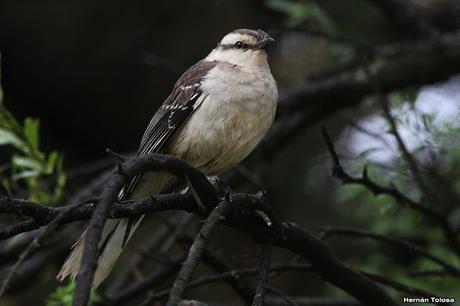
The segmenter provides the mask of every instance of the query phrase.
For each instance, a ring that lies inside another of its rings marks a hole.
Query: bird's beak
[[[259,49],[265,49],[269,46],[268,45],[276,41],[274,39],[268,35],[266,35],[263,39],[258,42],[256,46],[258,50]]]

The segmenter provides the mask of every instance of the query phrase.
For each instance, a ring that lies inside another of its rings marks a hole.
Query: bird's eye
[[[235,46],[235,47],[239,49],[243,48],[244,45],[242,41],[238,41],[234,44]]]

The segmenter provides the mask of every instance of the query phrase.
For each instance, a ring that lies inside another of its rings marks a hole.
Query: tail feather
[[[61,268],[61,269],[56,277],[58,281],[63,281],[67,276],[72,275],[74,278],[78,273],[82,256],[84,242],[86,235],[87,230],[86,229],[79,238],[72,246],[72,250]]]
[[[128,219],[114,220],[116,219],[108,219],[104,227],[99,248],[98,265],[94,277],[92,285],[93,289],[97,288],[103,280],[107,277],[121,253],[123,249],[123,242],[128,223]],[[73,246],[71,253],[66,260],[57,276],[58,281],[63,281],[68,276],[76,277],[79,271],[81,263],[87,231],[85,231]],[[128,237],[128,241],[144,217],[142,216],[131,228]]]
[[[107,277],[121,253],[126,243],[131,237],[141,222],[144,216],[142,216],[130,222],[129,219],[111,219],[107,220],[102,233],[99,245],[98,265],[94,276],[93,285],[93,289],[97,288],[103,280]],[[132,198],[138,198],[160,193],[163,190],[170,186],[174,180],[174,176],[168,173],[164,172],[155,173],[147,172],[137,182],[132,194]],[[79,272],[82,258],[87,231],[85,231],[73,246],[72,250],[57,276],[58,281],[62,281],[68,276],[76,277]]]

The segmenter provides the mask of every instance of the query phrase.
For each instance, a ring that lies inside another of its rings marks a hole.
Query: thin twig
[[[267,286],[266,291],[271,294],[279,297],[288,304],[292,306],[299,306],[299,304],[292,298],[283,292],[272,287],[268,287]]]
[[[4,280],[1,286],[0,291],[0,300],[7,289],[11,281],[17,270],[27,257],[35,250],[39,247],[45,237],[52,231],[56,229],[59,224],[60,220],[73,210],[80,206],[82,204],[74,204],[76,205],[69,206],[63,211],[52,221],[38,234],[35,237],[26,249],[21,253],[16,262],[10,269],[8,274]]]
[[[224,254],[218,250],[214,250],[216,249],[209,247],[205,249],[202,257],[204,263],[210,267],[215,273],[221,273],[229,271],[235,270],[234,266],[227,261],[227,254]],[[253,301],[254,290],[253,286],[238,277],[225,280],[230,285],[243,301],[244,301],[245,305],[249,305]]]
[[[258,275],[260,272],[260,267],[256,267],[254,268],[238,269],[227,271],[223,273],[213,275],[203,276],[194,280],[187,285],[187,289],[210,283],[213,283],[226,280],[240,280],[240,278]],[[309,272],[315,270],[310,264],[300,263],[277,263],[279,264],[274,264],[269,267],[269,272],[281,272],[296,271]]]
[[[127,158],[109,148],[106,148],[106,153],[110,155],[115,158],[118,162],[125,162]]]
[[[269,280],[270,266],[272,246],[271,242],[267,242],[262,245],[261,250],[259,269],[259,276],[252,306],[264,306],[265,294],[268,286]]]
[[[406,207],[414,210],[418,212],[428,219],[439,225],[443,231],[445,237],[452,249],[456,254],[460,255],[460,243],[454,230],[443,213],[434,208],[415,201],[405,195],[392,185],[389,187],[382,186],[370,179],[367,172],[367,168],[363,168],[363,173],[361,177],[353,177],[346,172],[341,165],[339,156],[335,150],[333,143],[326,129],[322,126],[322,133],[333,162],[333,167],[332,171],[334,176],[342,181],[343,184],[358,184],[365,187],[376,195],[385,194],[392,197],[400,204]]]
[[[397,27],[399,33],[404,33],[406,37],[423,36],[427,36],[429,37],[439,35],[437,29],[425,21],[417,12],[410,1],[392,0],[372,0],[372,2],[380,8],[383,13],[393,25]]]
[[[336,286],[346,291],[358,300],[364,304],[376,306],[396,306],[399,304],[387,294],[380,286],[369,280],[369,278],[353,268],[340,262],[331,252],[329,248],[319,238],[293,223],[282,223],[282,235],[283,239],[276,241],[275,245],[288,248],[295,253],[300,255],[309,262],[323,279]]]
[[[260,271],[260,268],[249,268],[237,270],[229,271],[224,273],[213,275],[203,276],[191,282],[185,286],[185,289],[189,289],[206,284],[213,283],[230,279],[240,279],[241,277],[245,277],[257,275]],[[384,276],[362,271],[360,272],[374,281],[404,293],[419,297],[437,296],[433,293],[392,280]],[[292,263],[273,264],[269,269],[269,272],[305,271],[312,271],[312,266],[308,264]],[[163,290],[149,297],[142,305],[151,305],[154,301],[158,301],[166,297],[170,292],[170,290]],[[350,305],[360,305],[358,302],[349,302]],[[317,303],[321,305],[325,303]],[[334,302],[333,305],[338,304]]]
[[[437,207],[435,196],[426,183],[425,179],[421,173],[416,160],[410,152],[400,134],[395,120],[391,113],[389,106],[389,102],[386,96],[384,95],[381,84],[378,79],[369,67],[366,56],[364,56],[362,66],[365,73],[378,98],[378,100],[386,118],[390,125],[392,134],[395,136],[400,150],[409,167],[409,169],[414,177],[415,181],[424,195],[432,206]],[[448,218],[441,213],[438,212],[436,217],[431,212],[430,214],[437,218],[438,223],[441,227],[450,248],[460,257],[460,240],[449,222]]]
[[[212,233],[218,224],[224,220],[230,209],[230,201],[224,200],[213,209],[209,216],[206,220],[191,247],[188,255],[182,267],[177,276],[170,293],[168,303],[167,301],[166,306],[176,306],[181,299],[182,294],[184,290],[202,255],[208,241]]]
[[[121,305],[146,293],[156,285],[160,284],[170,277],[180,269],[184,256],[180,255],[172,258],[171,260],[173,263],[159,270],[158,270],[147,276],[142,280],[127,287],[107,297],[106,296],[105,304],[112,305]],[[164,296],[165,298],[168,291]]]
[[[290,297],[291,301],[294,301],[297,305],[304,306],[364,306],[357,301],[348,299],[329,298],[321,297]],[[273,297],[269,297],[267,300],[267,306],[277,306],[286,305],[286,300],[280,297],[277,298]]]
[[[410,152],[400,134],[395,120],[392,115],[389,107],[389,103],[383,94],[379,93],[379,101],[386,119],[389,123],[391,128],[390,131],[394,136],[398,144],[398,146],[403,156],[406,161],[413,176],[423,194],[432,200],[432,193],[427,185],[423,176],[421,173],[417,162]]]
[[[412,277],[444,277],[450,274],[446,271],[442,269],[440,270],[427,270],[410,272],[407,274]]]
[[[40,223],[35,220],[31,219],[23,221],[5,227],[0,230],[0,240],[4,240],[15,236],[21,233],[28,232],[36,229],[40,227],[41,225]]]
[[[137,253],[127,259],[131,262],[133,266],[140,267],[145,258],[143,254],[154,252],[160,248],[160,253],[166,254],[170,249],[166,250],[162,247],[159,247],[160,243],[164,245],[170,241],[170,229],[165,226],[155,226],[155,231],[150,236],[142,245]],[[128,279],[130,272],[125,266],[111,283],[109,287],[106,291],[109,297],[120,295],[120,291],[125,291],[126,283],[128,283]],[[168,221],[174,224],[178,223],[176,228],[182,227],[184,221],[186,222],[189,217],[193,217],[193,215],[182,213],[175,213]],[[168,263],[174,262],[170,255],[168,258]],[[166,238],[167,240],[163,242]]]
[[[379,283],[399,291],[408,294],[418,297],[440,297],[432,292],[431,292],[418,288],[406,285],[402,283],[393,280],[387,277],[380,275],[375,275],[377,274],[362,272],[371,279]],[[447,303],[432,303],[438,305],[451,305],[453,304]]]
[[[224,272],[224,273],[209,275],[202,276],[188,283],[185,287],[185,289],[190,289],[207,284],[230,280],[234,280],[239,281],[243,277],[248,277],[258,275],[260,271],[259,267],[253,267],[255,268],[238,269]],[[296,271],[309,272],[315,269],[309,264],[289,263],[282,263],[271,265],[268,272],[281,272]],[[167,289],[150,296],[142,305],[150,305],[155,301],[161,300],[166,297],[170,294],[171,290]]]
[[[441,258],[430,253],[420,247],[405,240],[390,236],[347,228],[326,227],[320,229],[320,234],[323,239],[327,239],[327,237],[335,235],[345,235],[364,238],[368,238],[389,243],[403,247],[408,250],[426,258],[427,258],[443,267],[445,271],[457,277],[460,277],[460,269],[447,262]]]

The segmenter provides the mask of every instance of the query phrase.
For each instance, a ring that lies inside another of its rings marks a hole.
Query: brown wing
[[[137,155],[142,155],[159,152],[177,131],[187,120],[193,112],[198,108],[204,97],[200,87],[203,77],[218,63],[214,61],[200,61],[187,70],[179,79],[176,83],[172,92],[153,117],[143,135]],[[125,187],[119,198],[126,198],[130,196],[141,176],[139,175],[132,179],[130,183]],[[129,221],[122,246],[126,243],[131,227],[138,219],[131,218]]]
[[[159,152],[177,131],[199,105],[203,94],[200,87],[202,81],[207,72],[215,66],[216,62],[204,61],[202,60],[187,70],[179,79],[176,83],[172,92],[159,109],[150,122],[143,135],[137,155],[142,155]],[[128,184],[123,193],[123,197],[129,196],[139,179],[139,175]]]

